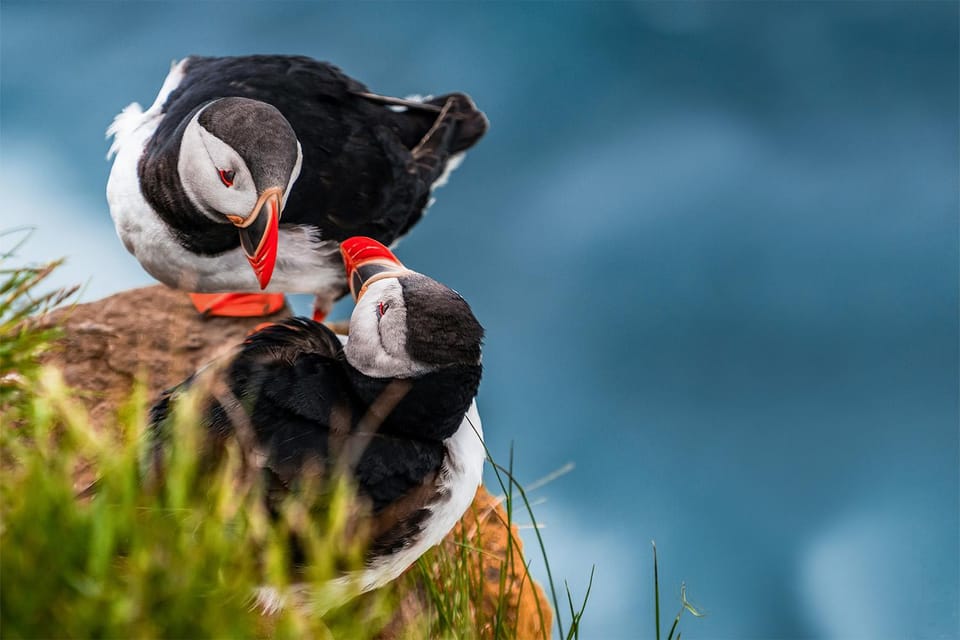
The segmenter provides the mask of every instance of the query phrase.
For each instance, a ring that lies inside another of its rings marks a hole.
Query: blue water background
[[[958,630],[958,3],[319,3],[15,2],[2,3],[0,229],[29,224],[38,228],[22,254],[37,260],[68,255],[61,280],[87,282],[86,300],[151,281],[114,236],[103,195],[108,169],[103,131],[116,112],[133,100],[150,105],[171,61],[187,54],[300,53],[333,61],[378,92],[398,95],[466,90],[491,119],[490,133],[468,158],[399,252],[409,265],[459,289],[487,328],[481,407],[488,443],[502,461],[513,443],[517,475],[528,483],[573,460],[575,471],[534,492],[554,573],[581,598],[593,563],[597,577],[583,627],[585,638],[652,637],[651,538],[659,544],[667,617],[677,608],[680,580],[709,617],[682,622],[683,638],[954,638]]]

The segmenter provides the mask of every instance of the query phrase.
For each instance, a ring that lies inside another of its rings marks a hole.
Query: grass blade
[[[656,640],[660,640],[660,612],[659,589],[658,563],[656,546],[655,541],[651,541],[653,549],[654,575],[655,614],[655,618]]]

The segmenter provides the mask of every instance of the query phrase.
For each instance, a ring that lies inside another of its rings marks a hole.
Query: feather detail
[[[113,138],[106,160],[112,159],[119,151],[124,139],[141,125],[149,119],[161,115],[167,99],[172,92],[178,87],[184,76],[188,58],[180,61],[173,61],[169,72],[154,102],[145,112],[137,101],[130,104],[119,113],[106,131],[106,138]]]
[[[140,104],[135,101],[123,109],[114,119],[106,131],[106,138],[112,140],[107,156],[107,160],[112,159],[119,151],[124,139],[140,125],[143,119],[144,112]]]

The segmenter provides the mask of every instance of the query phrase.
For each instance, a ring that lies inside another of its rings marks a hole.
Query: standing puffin
[[[262,468],[272,499],[281,499],[305,469],[328,476],[331,470],[347,470],[360,498],[369,505],[371,537],[364,570],[345,579],[356,592],[378,588],[396,578],[421,555],[444,538],[471,503],[480,482],[485,452],[475,400],[481,376],[481,345],[483,330],[461,295],[430,278],[405,268],[386,247],[370,238],[355,237],[340,244],[351,292],[357,301],[350,322],[349,339],[344,340],[322,324],[301,317],[274,324],[248,337],[226,366],[213,376],[230,392],[209,398],[203,414],[207,434],[214,445],[234,436],[246,456]],[[191,378],[163,396],[150,413],[155,433],[159,433],[177,395],[195,381]],[[268,590],[260,598],[266,609],[280,604]],[[156,447],[156,464],[162,468],[162,447]]]
[[[299,56],[258,55],[237,57],[189,57],[173,65],[153,105],[145,111],[135,102],[118,115],[106,133],[114,137],[108,157],[116,155],[107,185],[107,200],[119,237],[148,273],[169,286],[190,291],[199,311],[215,315],[259,315],[283,306],[283,293],[303,292],[316,294],[314,318],[320,320],[346,289],[337,244],[350,236],[367,235],[389,245],[405,234],[422,216],[432,192],[487,130],[487,120],[466,94],[454,93],[427,100],[393,98],[377,95],[330,64]],[[260,290],[277,293],[239,295]]]

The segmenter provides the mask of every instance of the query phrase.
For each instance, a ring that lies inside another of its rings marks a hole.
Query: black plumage
[[[469,506],[480,483],[485,452],[481,427],[474,403],[481,376],[480,351],[484,331],[464,299],[452,289],[406,268],[384,245],[368,237],[349,237],[339,244],[347,279],[356,284],[348,344],[322,324],[297,317],[253,333],[223,365],[194,376],[162,397],[152,411],[153,474],[162,478],[167,425],[173,400],[186,388],[204,381],[203,431],[207,437],[203,460],[216,461],[230,438],[235,440],[249,468],[264,475],[268,508],[275,513],[280,501],[299,487],[304,476],[326,480],[343,475],[355,486],[368,514],[366,566],[356,578],[362,591],[376,588],[396,578],[430,547],[439,543]],[[304,561],[297,536],[291,540],[294,564]],[[389,271],[368,269],[375,264]]]
[[[239,246],[240,238],[233,227],[215,222],[201,214],[185,194],[176,172],[181,135],[192,114],[211,101],[227,97],[249,98],[271,104],[287,119],[302,147],[303,161],[300,176],[290,193],[280,223],[284,225],[311,225],[324,240],[341,240],[354,235],[371,236],[389,245],[417,223],[429,201],[431,187],[444,171],[451,156],[470,148],[486,132],[487,120],[466,95],[456,93],[438,97],[419,104],[377,96],[332,65],[301,56],[260,55],[237,57],[188,57],[183,79],[163,104],[163,117],[137,166],[144,198],[174,233],[179,243],[193,253],[212,256]],[[388,107],[395,103],[408,104],[401,113]]]
[[[229,400],[211,398],[204,412],[206,431],[213,446],[234,435],[236,411],[240,411],[252,427],[257,446],[266,452],[265,471],[271,476],[269,480],[283,487],[292,487],[305,468],[329,473],[353,454],[358,457],[347,464],[359,495],[369,500],[374,517],[406,498],[419,493],[427,497],[438,491],[435,483],[446,453],[443,441],[456,431],[475,396],[481,376],[480,364],[452,364],[409,380],[371,378],[356,370],[346,359],[339,339],[324,325],[302,318],[294,318],[250,335],[221,375],[233,397]],[[390,522],[377,525],[369,554],[389,553],[402,547],[428,517],[427,500],[409,499],[399,513],[390,513]],[[153,408],[151,419],[158,436],[175,397],[195,382],[192,378],[166,394]],[[371,421],[370,407],[392,393],[396,403],[383,420]],[[156,437],[154,462],[162,464],[163,437]]]

